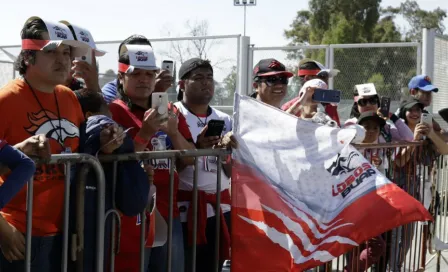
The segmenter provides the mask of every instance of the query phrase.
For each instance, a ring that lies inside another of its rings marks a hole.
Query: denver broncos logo
[[[360,156],[355,152],[351,152],[348,157],[343,157],[338,153],[335,160],[330,167],[326,169],[332,176],[338,176],[342,174],[346,174],[351,172],[357,168],[355,167],[350,167],[350,163],[353,158],[357,156]]]
[[[50,111],[46,110],[47,111],[42,110],[42,111],[35,113],[28,113],[28,119],[32,125],[24,129],[32,135],[44,134],[47,138],[51,138],[55,140],[62,146],[64,146],[64,143],[67,138],[74,138],[79,137],[79,128],[74,124],[67,119],[63,119],[59,120],[58,116]]]

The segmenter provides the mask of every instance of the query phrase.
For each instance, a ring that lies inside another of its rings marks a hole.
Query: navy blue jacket
[[[121,213],[127,216],[135,216],[144,210],[148,202],[149,188],[149,184],[147,175],[141,166],[138,161],[123,161],[117,163],[117,168],[116,191],[115,195],[116,207]],[[95,271],[96,251],[95,243],[96,235],[96,212],[97,202],[96,177],[93,171],[89,171],[85,185],[84,216],[84,272]],[[110,124],[117,124],[111,119],[102,115],[89,117],[87,122],[80,127],[80,145],[79,152],[90,154],[95,156],[100,147],[100,133],[103,127]],[[102,163],[105,176],[106,187],[105,204],[106,211],[112,208],[113,163]],[[76,187],[78,179],[77,177],[71,186],[71,217],[70,224],[73,232],[75,231],[76,205]],[[132,138],[127,135],[122,146],[113,152],[116,154],[135,152]],[[111,222],[111,216],[106,220],[105,239],[105,261],[109,261],[109,253]]]
[[[11,171],[10,175],[7,177],[2,186],[0,186],[0,210],[14,197],[31,178],[34,174],[36,168],[34,162],[24,154],[15,148],[9,145],[4,141],[0,140],[0,164],[8,167]]]

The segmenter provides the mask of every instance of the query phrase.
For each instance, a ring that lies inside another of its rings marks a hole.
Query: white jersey
[[[189,127],[194,142],[196,142],[198,136],[206,124],[211,120],[223,120],[225,124],[222,136],[232,130],[232,121],[229,115],[216,109],[212,108],[208,116],[198,116],[192,113],[180,102],[173,103],[184,116]],[[198,179],[197,183],[198,189],[207,193],[216,194],[217,168],[217,162],[216,157],[198,157],[198,163],[199,167],[198,172]],[[193,190],[194,166],[188,166],[179,173],[179,190],[191,191]],[[187,215],[186,211],[189,205],[189,202],[178,202],[178,205],[181,212],[181,221],[186,223]],[[221,171],[221,190],[223,191],[229,189],[230,185],[230,179],[225,175],[224,171]],[[207,206],[207,217],[211,217],[215,215],[214,208],[209,203]],[[224,213],[230,211],[230,205],[226,204],[221,204],[221,208]]]

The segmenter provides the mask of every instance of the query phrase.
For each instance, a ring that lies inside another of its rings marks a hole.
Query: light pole
[[[256,6],[256,0],[234,0],[234,6],[243,6],[244,8],[244,36],[246,36],[246,7],[249,6]]]

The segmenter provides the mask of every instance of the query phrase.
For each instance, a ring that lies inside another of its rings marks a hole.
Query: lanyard
[[[205,127],[207,124],[208,117],[209,117],[212,111],[210,107],[211,106],[208,106],[207,113],[207,115],[205,119],[205,122],[202,121],[200,117],[193,112],[193,111],[188,108],[186,104],[182,101],[182,105],[192,114],[198,119],[198,124],[197,122],[198,127]]]
[[[27,84],[29,87],[33,95],[40,107],[43,112],[48,119],[55,132],[56,133],[58,138],[58,142],[62,145],[63,145],[62,138],[62,133],[61,118],[60,113],[56,91],[53,91],[54,96],[56,104],[57,111],[59,124],[59,134],[58,131],[52,122],[53,120],[48,116],[47,112],[42,105],[36,94],[34,90],[27,80],[24,77],[24,80]]]

